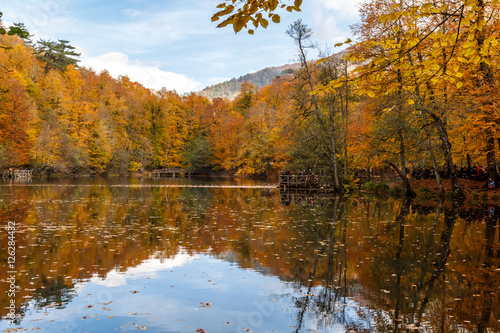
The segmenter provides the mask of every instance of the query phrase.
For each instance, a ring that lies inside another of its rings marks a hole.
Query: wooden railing
[[[188,174],[187,169],[179,168],[167,168],[163,169],[158,169],[152,170],[152,176],[158,176],[156,177],[165,176],[173,176],[183,174]]]
[[[283,189],[297,188],[312,189],[317,189],[327,187],[326,176],[320,175],[310,175],[292,174],[287,175],[280,175],[279,180],[279,187]]]
[[[32,177],[32,170],[5,170],[2,175],[5,178],[19,178],[24,177],[22,178],[28,177]]]

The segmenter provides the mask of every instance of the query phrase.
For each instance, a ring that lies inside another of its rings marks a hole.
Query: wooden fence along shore
[[[23,170],[12,169],[10,170],[5,170],[2,175],[3,178],[27,178],[32,177],[32,170]]]
[[[154,177],[170,176],[174,177],[177,175],[184,175],[188,174],[188,173],[187,169],[177,168],[166,168],[164,169],[158,169],[152,170],[151,175]]]
[[[316,189],[316,190],[328,188],[327,177],[323,175],[312,175],[290,174],[283,174],[279,176],[279,188],[284,190],[291,189],[304,189],[311,190]]]

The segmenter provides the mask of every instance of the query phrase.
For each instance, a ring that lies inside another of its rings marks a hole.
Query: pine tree
[[[75,47],[69,45],[69,41],[65,40],[58,40],[58,42],[48,40],[44,40],[40,39],[37,43],[37,57],[42,61],[46,62],[45,71],[47,72],[51,69],[55,69],[60,71],[64,71],[68,65],[73,65],[77,66],[79,59],[73,57],[79,57],[80,53],[75,52]]]

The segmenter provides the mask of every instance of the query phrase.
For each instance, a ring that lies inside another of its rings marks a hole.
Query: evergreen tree
[[[51,69],[56,69],[60,71],[64,71],[68,65],[73,65],[77,66],[79,59],[73,57],[79,57],[80,53],[75,52],[75,47],[69,45],[69,41],[65,40],[58,40],[58,42],[48,40],[44,40],[40,39],[37,43],[37,48],[38,58],[46,63],[45,70],[47,72]]]

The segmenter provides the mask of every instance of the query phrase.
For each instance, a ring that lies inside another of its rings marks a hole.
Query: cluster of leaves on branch
[[[232,24],[235,34],[245,28],[249,34],[254,34],[256,28],[260,27],[267,28],[269,24],[269,19],[274,23],[280,23],[280,16],[275,12],[279,9],[284,9],[289,12],[300,11],[302,0],[287,1],[273,0],[225,0],[216,7],[221,10],[217,12],[211,17],[213,22],[223,19],[217,26],[218,28],[225,27]]]

